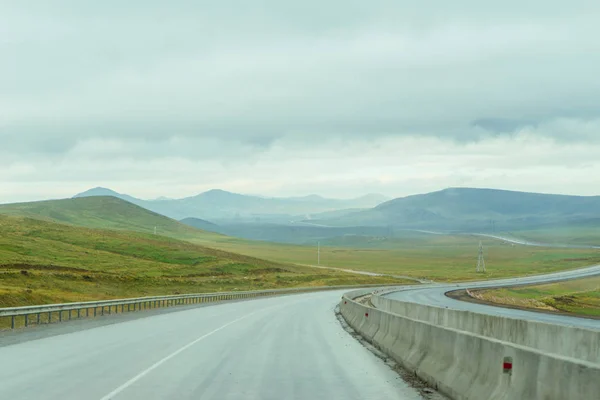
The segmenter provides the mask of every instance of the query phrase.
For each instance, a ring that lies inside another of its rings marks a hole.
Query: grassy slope
[[[76,301],[159,294],[173,294],[187,292],[202,292],[283,287],[351,284],[389,282],[386,278],[372,278],[279,263],[209,248],[188,242],[157,235],[125,231],[92,229],[21,217],[0,215],[0,307],[68,301]]]
[[[158,234],[167,236],[184,238],[202,236],[208,239],[219,235],[209,232],[201,231],[159,214],[147,210],[143,208],[115,197],[92,197],[45,201],[0,205],[0,214],[35,218],[64,223],[91,228],[125,230],[149,233],[153,233],[156,226]]]
[[[499,289],[478,292],[477,294],[486,300],[502,304],[514,305],[523,307],[555,310],[588,316],[600,316],[600,277],[596,277],[551,284]]]

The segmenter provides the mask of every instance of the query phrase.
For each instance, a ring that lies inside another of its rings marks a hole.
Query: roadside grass
[[[380,283],[409,283],[400,280],[383,277],[371,277],[324,270],[266,260],[207,247],[163,236],[127,231],[90,229],[28,218],[0,215],[0,307],[154,295],[309,286],[342,285]]]
[[[586,316],[595,316],[600,317],[600,277],[595,277],[549,284],[488,290],[477,291],[477,297],[487,301],[497,303],[529,308],[554,310]]]

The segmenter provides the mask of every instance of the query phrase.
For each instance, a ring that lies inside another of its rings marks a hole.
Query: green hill
[[[32,202],[0,205],[0,214],[27,217],[91,228],[125,230],[149,233],[153,233],[155,228],[158,234],[173,237],[195,237],[201,235],[214,236],[215,234],[199,230],[121,199],[109,196],[102,196]]]
[[[390,282],[389,279],[358,276],[270,261],[211,248],[159,235],[121,230],[106,230],[85,228],[50,221],[17,216],[0,215],[0,307],[151,295],[288,287]]]

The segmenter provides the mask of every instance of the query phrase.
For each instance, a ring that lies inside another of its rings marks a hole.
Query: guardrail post
[[[97,306],[95,306],[94,309],[93,316],[96,317],[97,315]]]
[[[62,322],[62,310],[59,310],[59,322]]]
[[[52,311],[48,312],[48,323],[49,325],[52,321],[52,312],[50,312]]]
[[[37,318],[37,325],[40,325],[40,314],[38,311]]]
[[[15,329],[15,316],[13,316],[15,315],[11,316],[11,329]]]
[[[79,320],[80,316],[80,309],[77,309],[77,317]]]

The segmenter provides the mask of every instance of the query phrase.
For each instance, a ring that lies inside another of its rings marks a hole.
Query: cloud
[[[541,148],[547,142],[585,152],[598,143],[600,46],[599,3],[593,2],[530,1],[526,4],[512,0],[496,4],[467,1],[458,2],[381,0],[377,1],[265,1],[260,4],[241,1],[208,2],[182,1],[175,7],[162,1],[99,2],[89,3],[56,0],[42,4],[0,5],[0,168],[0,187],[18,182],[90,182],[161,182],[163,174],[181,177],[177,192],[215,185],[272,192],[295,192],[282,180],[271,180],[261,167],[316,182],[313,191],[328,190],[335,179],[344,183],[339,193],[383,190],[394,196],[402,184],[387,164],[379,164],[385,147],[420,143],[411,151],[433,157],[424,146],[435,142],[477,165],[471,149],[499,149],[508,142]],[[571,159],[586,158],[563,153],[552,160],[560,168],[570,168]],[[363,150],[372,156],[360,172],[352,167],[353,156],[363,160]],[[322,167],[314,171],[296,158],[306,157]],[[468,167],[462,167],[460,182],[470,183]],[[416,160],[409,173],[418,176],[423,170]],[[525,176],[536,167],[523,165]],[[436,155],[449,165],[455,165],[451,159]],[[306,179],[293,168],[313,175]],[[521,161],[505,166],[511,171]],[[177,168],[198,171],[193,175]]]

